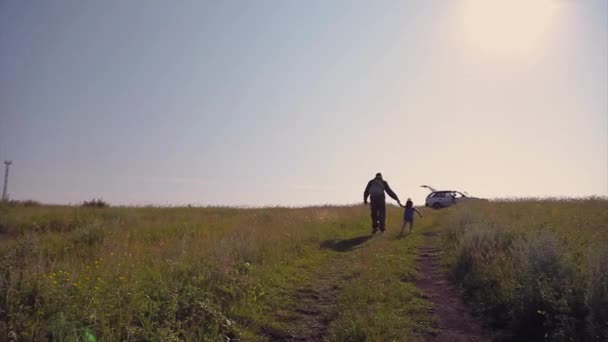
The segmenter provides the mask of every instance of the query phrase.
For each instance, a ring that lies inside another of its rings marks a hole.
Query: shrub
[[[99,224],[92,223],[75,229],[71,232],[71,239],[75,246],[91,247],[102,242],[105,237],[105,232],[104,227]]]
[[[16,247],[7,254],[0,257],[0,336],[8,336],[11,332],[23,330],[27,316],[29,315],[37,297],[37,287],[29,285],[24,279],[24,270],[29,255],[33,248],[32,239],[28,237],[18,239]]]
[[[514,273],[516,285],[511,306],[511,320],[512,329],[520,336],[548,337],[553,340],[572,340],[578,335],[584,322],[585,314],[583,290],[575,268],[565,254],[560,253],[562,247],[559,241],[551,231],[544,230],[516,240],[510,252],[518,271]]]
[[[489,319],[491,324],[498,327],[504,326],[508,318],[508,309],[513,283],[509,278],[513,271],[512,263],[508,262],[508,256],[505,252],[513,239],[510,235],[487,222],[479,222],[465,228],[458,241],[458,249],[451,267],[451,277],[465,289],[465,296],[477,304],[476,311]]]
[[[608,340],[608,246],[602,245],[594,249],[591,249],[589,253],[589,275],[585,302],[590,311],[588,320],[589,326],[589,334],[598,340]]]
[[[106,202],[101,199],[93,199],[89,201],[85,201],[82,203],[82,207],[101,208],[106,208],[110,206],[109,203]]]
[[[43,205],[39,202],[34,200],[10,200],[6,202],[7,205],[13,207],[19,206],[30,207],[35,207]]]

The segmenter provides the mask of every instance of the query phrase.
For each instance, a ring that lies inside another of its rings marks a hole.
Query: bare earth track
[[[349,252],[365,246],[365,242],[371,237],[358,237],[353,239],[324,242],[321,247],[341,252],[333,255],[329,262],[312,271],[311,281],[294,289],[291,295],[295,306],[275,311],[275,321],[283,323],[278,326],[265,326],[262,333],[269,341],[329,341],[328,328],[338,315],[336,304],[341,291],[353,275],[348,265],[355,260],[348,257]],[[423,291],[424,297],[433,304],[432,313],[437,324],[437,333],[424,336],[424,341],[445,342],[478,342],[491,341],[493,336],[483,329],[479,321],[470,315],[460,292],[449,284],[446,274],[441,270],[439,262],[438,234],[434,232],[424,232],[425,240],[423,246],[419,248],[417,261],[418,269],[422,277],[414,281],[414,285]]]
[[[328,329],[330,324],[337,316],[336,302],[345,282],[354,276],[347,264],[353,260],[349,259],[348,253],[362,247],[365,242],[369,240],[372,236],[362,236],[344,240],[329,240],[322,243],[320,248],[332,250],[339,253],[333,255],[330,262],[315,270],[312,277],[313,281],[296,289],[292,295],[296,306],[290,310],[278,311],[276,315],[276,320],[287,324],[289,328],[284,330],[265,327],[264,335],[271,341],[327,341]]]
[[[321,275],[314,284],[310,284],[310,287],[302,288],[298,288],[293,295],[297,306],[293,311],[289,311],[277,312],[277,320],[289,323],[290,328],[286,331],[266,330],[265,332],[271,341],[325,341],[329,324],[337,316],[335,305],[344,278],[335,273],[327,273],[325,276]]]
[[[449,341],[452,342],[471,342],[492,341],[491,335],[483,329],[479,321],[472,317],[462,299],[462,293],[449,284],[447,277],[440,269],[439,258],[439,250],[436,239],[438,234],[433,232],[425,232],[426,240],[426,244],[419,249],[418,265],[422,278],[416,281],[415,285],[423,291],[427,297],[433,304],[433,313],[438,324],[437,328],[438,332],[436,335],[428,335],[425,339],[426,341],[445,342]]]

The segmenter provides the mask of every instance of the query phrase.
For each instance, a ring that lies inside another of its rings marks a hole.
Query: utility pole
[[[8,200],[7,195],[7,187],[9,171],[9,167],[12,163],[12,161],[6,160],[4,162],[5,166],[5,170],[4,185],[3,190],[2,201],[6,201]]]

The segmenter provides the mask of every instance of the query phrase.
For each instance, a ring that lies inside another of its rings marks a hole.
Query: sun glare
[[[461,17],[464,22],[464,32],[467,43],[480,50],[483,54],[499,56],[526,56],[541,45],[544,37],[553,24],[558,6],[555,0],[464,0]]]

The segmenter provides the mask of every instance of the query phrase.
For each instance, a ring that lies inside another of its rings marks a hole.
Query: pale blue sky
[[[98,196],[116,204],[184,204],[299,205],[360,202],[365,183],[380,170],[400,197],[422,202],[427,192],[419,184],[464,190],[483,197],[608,195],[608,0],[520,0],[519,7],[493,10],[475,0],[445,1],[33,1],[4,0],[0,2],[0,159],[13,159],[9,189],[12,198],[57,203],[75,203]]]

